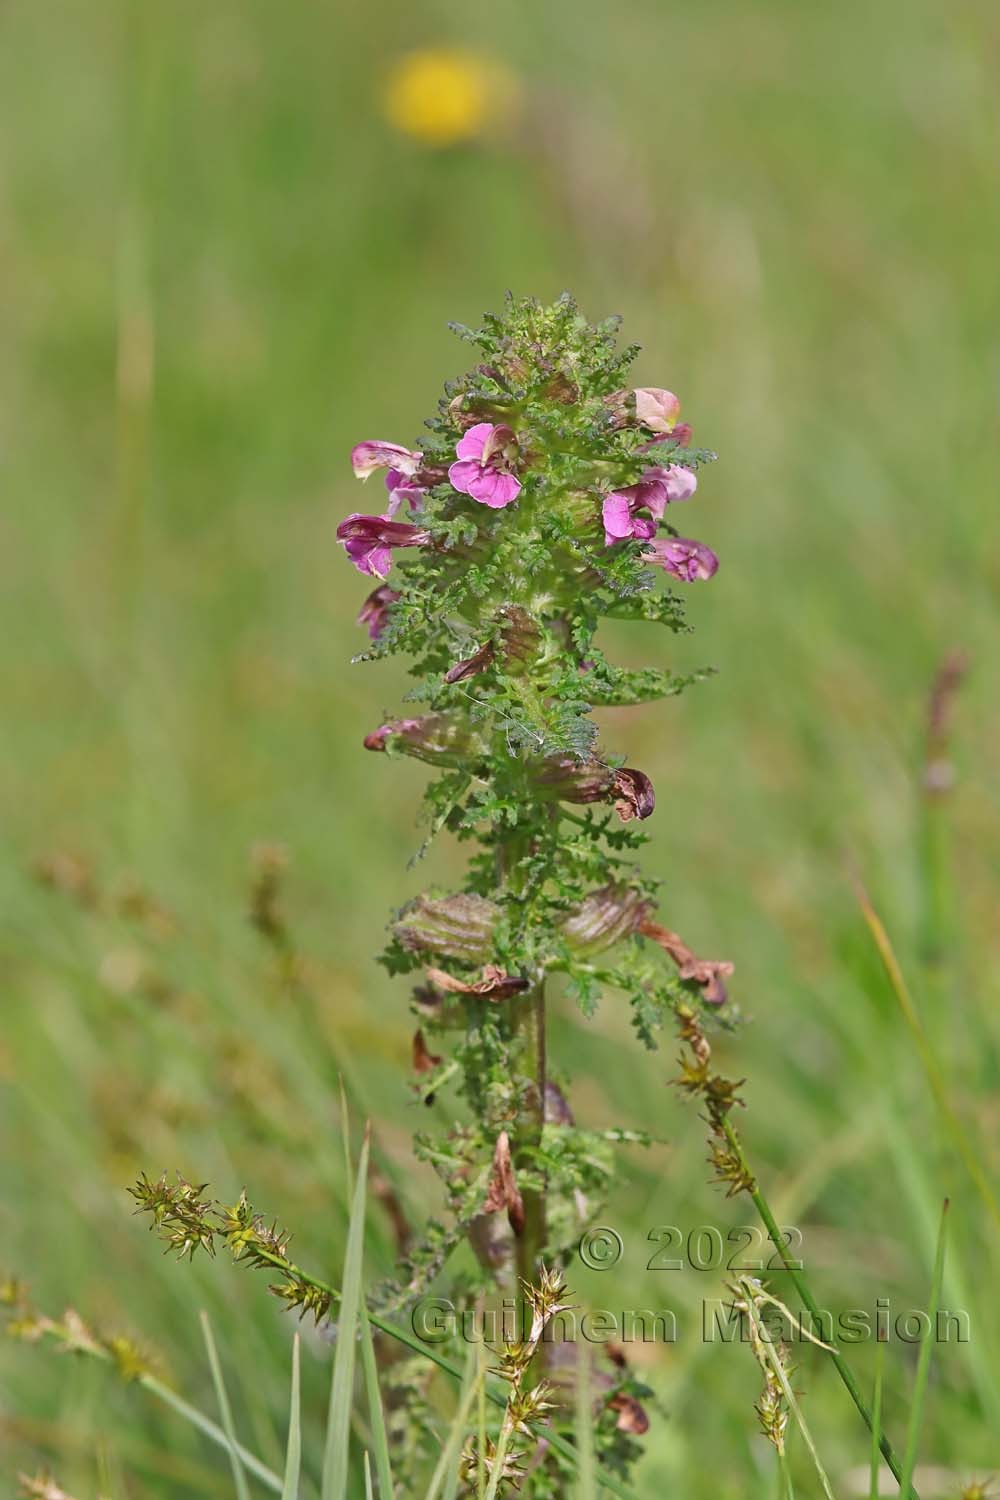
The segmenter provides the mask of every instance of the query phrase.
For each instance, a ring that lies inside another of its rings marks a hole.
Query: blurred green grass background
[[[745,1138],[782,1219],[799,1225],[822,1306],[922,1305],[941,1194],[956,1201],[946,1303],[970,1309],[970,1344],[938,1350],[921,1453],[956,1494],[963,1474],[1000,1465],[1000,1336],[997,1239],[939,1127],[913,1050],[859,920],[847,868],[860,868],[891,930],[988,1176],[998,1178],[998,703],[996,684],[998,306],[995,82],[1000,22],[986,3],[633,5],[333,6],[222,0],[212,6],[9,1],[0,16],[0,244],[6,329],[0,349],[0,691],[4,707],[2,913],[3,1258],[51,1313],[66,1305],[159,1348],[183,1391],[211,1407],[195,1311],[211,1307],[250,1444],[278,1462],[291,1327],[256,1279],[163,1261],[122,1190],[138,1169],[177,1168],[233,1197],[241,1186],[293,1228],[304,1265],[338,1266],[345,1221],[336,1075],[377,1124],[382,1160],[419,1216],[437,1191],[411,1170],[406,988],[373,965],[388,909],[458,864],[448,847],[408,873],[421,770],[364,756],[359,741],[406,688],[396,667],[350,667],[363,588],[334,543],[336,521],[360,503],[346,457],[357,439],[415,440],[443,381],[467,363],[445,320],[474,321],[510,288],[548,298],[569,286],[592,317],[618,311],[643,347],[638,376],[678,391],[698,439],[723,457],[705,477],[689,526],[723,558],[717,580],[692,594],[693,637],[621,630],[612,644],[633,662],[720,667],[720,676],[676,701],[607,716],[608,741],[653,775],[659,798],[646,865],[664,879],[664,917],[698,949],[736,960],[735,992],[753,1023],[718,1048],[726,1072],[747,1075]],[[626,1236],[617,1271],[577,1277],[578,1291],[605,1306],[676,1306],[681,1342],[642,1353],[658,1398],[637,1492],[719,1497],[773,1492],[769,1450],[753,1433],[757,1375],[747,1351],[701,1345],[696,1302],[719,1293],[716,1275],[646,1273],[652,1225],[740,1224],[753,1216],[707,1187],[702,1125],[668,1087],[673,1049],[642,1054],[610,999],[592,1025],[559,1013],[555,1044],[580,1120],[651,1128],[669,1144],[633,1161],[604,1217]],[[102,1369],[9,1345],[1,1349],[3,1474],[47,1462],[78,1495],[224,1494],[225,1461]],[[390,128],[381,105],[387,66],[418,45],[465,46],[505,65],[520,82],[521,104],[475,139],[438,151]],[[949,957],[931,972],[920,778],[926,695],[940,659],[958,646],[973,663],[960,697],[950,818]],[[308,966],[308,997],[283,985],[247,918],[250,849],[278,840],[292,861],[283,902]],[[864,1462],[866,1438],[832,1372],[806,1349],[798,1384],[833,1476]],[[57,851],[91,862],[100,898],[91,912],[38,884],[34,862]],[[890,1432],[901,1435],[915,1352],[894,1344],[886,1399]],[[315,1413],[323,1407],[329,1349],[310,1341],[304,1382]],[[372,1272],[390,1263],[388,1226],[373,1223]]]

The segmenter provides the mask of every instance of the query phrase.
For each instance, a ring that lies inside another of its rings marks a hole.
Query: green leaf
[[[225,1432],[214,1422],[154,1376],[145,1374],[139,1377],[138,1384],[174,1411],[219,1447],[231,1451],[230,1441]],[[235,1448],[245,1469],[276,1494],[281,1492],[282,1480],[240,1443],[236,1443]]]
[[[202,1330],[224,1430],[228,1444],[235,1491],[238,1500],[250,1500],[250,1493],[235,1431],[231,1410],[219,1360],[207,1313],[203,1310],[200,1315]]]
[[[870,1470],[869,1500],[879,1500],[879,1487],[882,1392],[884,1353],[885,1345],[880,1341],[876,1341],[876,1361],[872,1409],[872,1438]]]
[[[939,1308],[944,1266],[947,1220],[949,1202],[946,1198],[942,1207],[928,1309],[929,1330],[920,1346],[900,1484],[900,1500],[908,1500],[912,1493],[911,1483],[916,1462],[917,1448],[922,1429],[923,1411],[926,1396],[931,1355],[934,1341],[933,1333]]]
[[[591,1392],[591,1363],[589,1346],[585,1342],[581,1342],[578,1349],[575,1400],[575,1432],[578,1461],[578,1472],[575,1493],[578,1500],[596,1500],[595,1461],[593,1438],[593,1418]]]
[[[476,1358],[476,1349],[470,1346],[460,1399],[449,1433],[448,1439],[436,1466],[424,1500],[436,1500],[439,1492],[443,1494],[443,1500],[453,1500],[457,1492],[459,1461],[469,1415],[474,1401],[478,1395],[484,1376],[482,1371],[473,1378],[473,1369]]]
[[[370,1323],[365,1303],[363,1298],[360,1305],[360,1319],[362,1362],[372,1433],[372,1439],[380,1500],[393,1500],[393,1483],[387,1434]]]
[[[298,1500],[301,1458],[300,1387],[300,1338],[297,1332],[293,1338],[292,1355],[292,1368],[289,1423],[284,1478],[280,1500]]]
[[[322,1500],[346,1500],[349,1466],[349,1433],[353,1391],[355,1351],[362,1278],[366,1183],[370,1136],[370,1127],[366,1128],[354,1190],[344,1267],[327,1425],[321,1488]]]

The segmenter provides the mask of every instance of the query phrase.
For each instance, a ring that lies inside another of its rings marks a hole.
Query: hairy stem
[[[537,1169],[537,1155],[543,1132],[546,1068],[545,1006],[545,982],[543,978],[517,1003],[518,1011],[515,1034],[520,1074],[529,1082],[523,1097],[523,1105],[517,1122],[514,1155],[515,1167]],[[518,1276],[532,1285],[536,1283],[546,1239],[546,1209],[544,1187],[540,1190],[525,1188],[522,1193],[524,1205],[524,1227],[515,1247]]]
[[[529,991],[512,1001],[512,1070],[520,1092],[518,1112],[512,1135],[512,1157],[516,1173],[535,1172],[544,1124],[546,1068],[545,1003],[545,978],[538,972]],[[518,1277],[532,1285],[536,1283],[546,1239],[546,1216],[545,1193],[543,1188],[522,1188],[524,1224],[515,1246],[515,1263]],[[520,864],[530,848],[522,835],[516,835],[497,847],[497,880],[527,910],[530,894]]]

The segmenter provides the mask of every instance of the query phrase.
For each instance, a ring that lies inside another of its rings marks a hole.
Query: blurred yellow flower
[[[428,146],[443,147],[476,138],[485,127],[509,114],[516,104],[518,92],[515,76],[499,61],[468,50],[453,48],[427,48],[408,53],[394,64],[386,81],[383,100],[386,117],[395,128]]]

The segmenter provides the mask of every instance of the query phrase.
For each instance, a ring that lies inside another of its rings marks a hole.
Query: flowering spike
[[[417,975],[412,1062],[421,1099],[448,1087],[458,1092],[463,1120],[432,1140],[421,1133],[418,1151],[440,1173],[455,1223],[428,1231],[426,1245],[409,1251],[392,1297],[402,1307],[441,1270],[450,1248],[465,1236],[486,1276],[516,1273],[527,1313],[522,1335],[501,1349],[499,1372],[511,1383],[504,1421],[503,1474],[514,1478],[517,1463],[512,1439],[545,1418],[548,1392],[526,1377],[546,1323],[567,1306],[560,1275],[592,1204],[606,1189],[607,1166],[546,1071],[545,978],[557,971],[589,1015],[606,985],[630,996],[636,1027],[647,1044],[672,1009],[680,1021],[684,1058],[680,1086],[701,1100],[716,1130],[737,1101],[737,1086],[712,1071],[700,1005],[720,1001],[727,965],[698,961],[677,939],[670,953],[680,973],[660,976],[641,940],[654,913],[654,885],[629,862],[656,804],[651,778],[599,742],[592,709],[623,707],[679,691],[702,675],[619,667],[603,656],[598,640],[602,620],[631,617],[686,630],[679,592],[662,585],[711,578],[719,565],[707,544],[676,537],[667,522],[671,505],[700,500],[702,467],[715,456],[694,445],[673,391],[634,384],[628,373],[636,347],[618,348],[617,319],[590,325],[567,294],[550,305],[511,297],[480,328],[455,328],[478,356],[472,371],[449,385],[418,449],[363,443],[353,456],[359,474],[385,471],[386,514],[353,515],[341,523],[337,536],[359,570],[380,583],[361,608],[373,645],[367,656],[407,657],[414,681],[406,717],[387,719],[364,738],[367,749],[422,759],[437,774],[424,794],[428,839],[443,832],[478,845],[466,876],[453,893],[420,895],[399,912],[382,960],[390,972]],[[599,1394],[594,1418],[620,1450],[646,1429],[643,1407],[619,1387]],[[465,1469],[477,1480],[501,1462],[489,1439],[482,1453],[467,1453]],[[275,1291],[293,1306],[306,1307],[302,1285],[292,1274]]]

